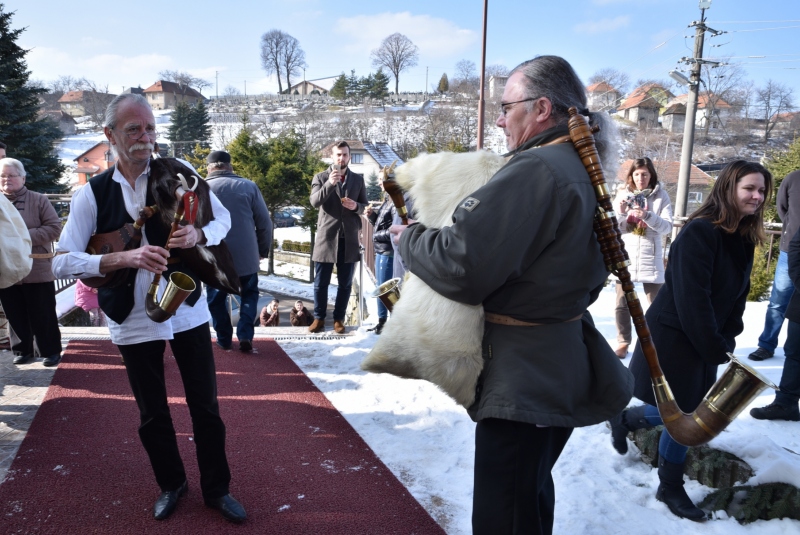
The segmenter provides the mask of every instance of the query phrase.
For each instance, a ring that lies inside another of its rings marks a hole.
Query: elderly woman
[[[10,325],[20,341],[11,345],[15,356],[13,360],[14,364],[23,364],[34,357],[34,339],[46,366],[56,366],[61,360],[61,336],[57,320],[54,278],[51,269],[51,258],[34,259],[31,272],[22,281],[8,288],[0,289],[0,301]],[[0,190],[17,209],[25,222],[30,234],[33,253],[51,253],[51,243],[59,238],[62,226],[58,216],[50,202],[44,195],[30,191],[25,187],[26,173],[22,163],[12,158],[2,158],[0,162]]]
[[[651,305],[664,281],[664,256],[662,244],[665,235],[671,231],[673,214],[668,194],[659,184],[656,171],[651,160],[645,157],[634,160],[628,171],[625,187],[621,188],[616,196],[615,203],[618,209],[618,224],[630,261],[629,271],[633,282],[642,283],[647,300]],[[615,352],[619,358],[626,358],[632,338],[631,320],[621,283],[616,283],[616,303],[615,314],[619,345]]]
[[[260,316],[260,323],[262,327],[275,327],[279,326],[280,319],[279,308],[279,299],[273,299],[270,303],[262,309]]]

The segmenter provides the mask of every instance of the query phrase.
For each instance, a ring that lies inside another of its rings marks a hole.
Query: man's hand
[[[104,274],[120,269],[125,268],[144,269],[155,274],[165,271],[167,267],[167,259],[170,253],[165,249],[161,247],[150,245],[146,245],[133,250],[106,254],[102,256],[100,264],[100,272]]]
[[[365,208],[364,215],[368,217],[372,214],[373,210],[372,205],[367,205]]]
[[[196,228],[192,225],[186,225],[177,229],[173,234],[167,245],[170,249],[191,248],[197,244],[200,238],[200,234]]]
[[[340,171],[334,169],[330,172],[329,177],[330,184],[335,186],[337,183],[342,181],[342,175]]]
[[[342,200],[342,205],[346,208],[350,210],[356,210],[357,208],[357,203],[353,200],[347,197],[343,197]]]

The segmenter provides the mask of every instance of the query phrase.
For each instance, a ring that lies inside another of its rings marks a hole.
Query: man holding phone
[[[368,203],[363,175],[351,171],[348,167],[350,160],[350,148],[347,142],[341,140],[332,147],[333,165],[327,170],[318,174],[313,178],[310,197],[311,206],[319,209],[316,238],[312,258],[315,264],[314,297],[314,320],[308,331],[313,333],[323,332],[327,309],[328,291],[334,264],[337,270],[338,286],[333,315],[335,332],[341,334],[345,332],[344,321],[352,284],[355,263],[360,260],[359,233],[361,226],[361,215]]]

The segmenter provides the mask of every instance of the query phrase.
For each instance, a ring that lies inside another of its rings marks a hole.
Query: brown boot
[[[616,350],[615,349],[615,354],[621,359],[627,358],[626,357],[628,352],[629,344],[625,343],[620,343],[620,344]]]
[[[334,331],[339,334],[344,334],[345,332],[345,328],[344,323],[338,320],[334,320]]]
[[[310,333],[317,333],[324,332],[325,328],[324,319],[319,319],[315,318],[313,322],[308,329]]]

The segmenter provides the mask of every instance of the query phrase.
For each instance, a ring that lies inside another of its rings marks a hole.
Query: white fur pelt
[[[394,305],[391,316],[372,350],[361,364],[362,370],[378,373],[389,373],[406,378],[425,379],[435,384],[464,407],[469,407],[474,401],[476,384],[483,365],[481,346],[484,327],[483,307],[467,305],[450,300],[438,294],[410,271],[401,287],[400,298]],[[469,153],[449,153],[423,154],[396,169],[396,181],[413,199],[416,212],[416,220],[428,227],[440,228],[452,225],[451,216],[460,202],[487,182],[505,162],[504,157],[485,151]]]

